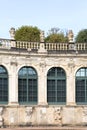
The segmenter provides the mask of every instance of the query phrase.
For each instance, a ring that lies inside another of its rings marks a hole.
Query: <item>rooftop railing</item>
[[[11,40],[9,39],[4,39],[0,38],[0,48],[4,48],[3,49],[7,48],[11,48]]]
[[[87,50],[87,43],[75,43],[76,47],[76,50]]]
[[[48,50],[68,50],[68,43],[45,43],[45,49]]]
[[[38,42],[30,42],[20,41],[16,41],[15,43],[15,47],[18,48],[33,49],[39,49],[40,45],[40,43]]]
[[[87,43],[48,43],[40,42],[42,43],[38,42],[31,42],[21,41],[17,41],[9,39],[2,39],[1,37],[0,42],[0,48],[5,49],[11,49],[13,46],[13,48],[26,49],[29,51],[30,50],[34,50],[35,49],[40,50],[41,48],[47,51],[51,50],[52,51],[63,51],[67,50],[65,51],[69,50],[86,51],[87,49]]]

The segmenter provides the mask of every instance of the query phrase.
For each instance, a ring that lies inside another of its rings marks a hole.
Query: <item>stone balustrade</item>
[[[20,41],[16,41],[15,47],[17,48],[21,48],[32,49],[39,49],[40,43],[38,42],[30,42]]]
[[[76,43],[76,49],[79,50],[87,50],[87,43]]]
[[[11,39],[2,39],[1,37],[0,42],[0,48],[6,49],[10,49],[12,47],[18,48],[22,48],[30,50],[35,49],[40,50],[41,43],[42,44],[43,44],[41,48],[42,49],[43,47],[43,49],[48,51],[50,50],[53,51],[51,50],[55,51],[57,51],[61,50],[59,51],[63,50],[61,51],[70,50],[78,50],[76,51],[83,50],[87,50],[87,43],[47,43],[33,42],[20,41],[16,41]]]
[[[45,49],[48,50],[68,50],[68,43],[45,43]]]
[[[0,48],[5,48],[3,49],[7,48],[11,48],[11,40],[9,39],[1,39],[0,37]]]

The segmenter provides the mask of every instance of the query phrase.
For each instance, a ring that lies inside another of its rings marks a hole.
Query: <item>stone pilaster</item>
[[[12,62],[11,63],[11,75],[9,75],[9,105],[18,105],[18,76],[16,74],[16,70],[15,72],[17,64],[18,63]]]
[[[69,63],[68,65],[69,69],[68,67],[67,80],[67,85],[66,89],[67,87],[67,91],[66,94],[67,92],[66,98],[67,96],[67,105],[75,105],[75,77],[73,71],[74,67],[75,67],[74,63]],[[71,62],[71,61],[70,60],[70,62]]]
[[[54,110],[54,120],[55,124],[60,125],[62,125],[62,120],[61,111],[61,107],[55,107]]]
[[[45,67],[46,67],[44,63],[40,63],[40,74],[38,78],[38,105],[47,105],[47,86],[46,88],[47,84],[47,80],[45,74]]]

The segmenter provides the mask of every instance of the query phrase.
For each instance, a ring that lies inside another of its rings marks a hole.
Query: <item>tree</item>
[[[81,43],[86,43],[87,41],[87,29],[82,29],[84,30],[79,31],[75,39],[76,42]]]
[[[15,40],[20,41],[24,41],[35,42],[39,42],[40,40],[40,31],[37,27],[27,26],[23,26],[19,28],[18,28],[15,33]]]
[[[50,30],[48,35],[45,39],[45,42],[57,43],[61,42],[61,43],[65,42],[63,43],[68,42],[67,32],[64,36],[64,33],[62,31],[61,32],[59,28],[51,28],[51,30]]]

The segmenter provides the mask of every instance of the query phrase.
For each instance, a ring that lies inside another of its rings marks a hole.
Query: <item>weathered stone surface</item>
[[[78,69],[82,67],[87,67],[87,54],[81,54],[71,53],[73,54],[68,53],[64,54],[60,53],[59,54],[55,53],[53,54],[45,53],[44,50],[42,54],[39,50],[38,53],[34,53],[14,51],[3,50],[1,51],[0,52],[0,64],[4,66],[7,70],[9,79],[9,87],[8,91],[9,95],[9,100],[7,105],[0,105],[5,107],[0,107],[0,120],[1,124],[8,125],[27,125],[25,124],[34,125],[80,125],[87,124],[87,110],[86,106],[80,105],[76,105],[75,96],[75,76]],[[28,104],[22,105],[19,104],[18,99],[18,73],[22,66],[29,66],[34,67],[36,71],[38,76],[38,103],[35,105]],[[59,105],[57,104],[53,105],[49,105],[47,102],[47,76],[48,70],[53,67],[60,67],[64,69],[66,74],[66,104],[64,105]]]

